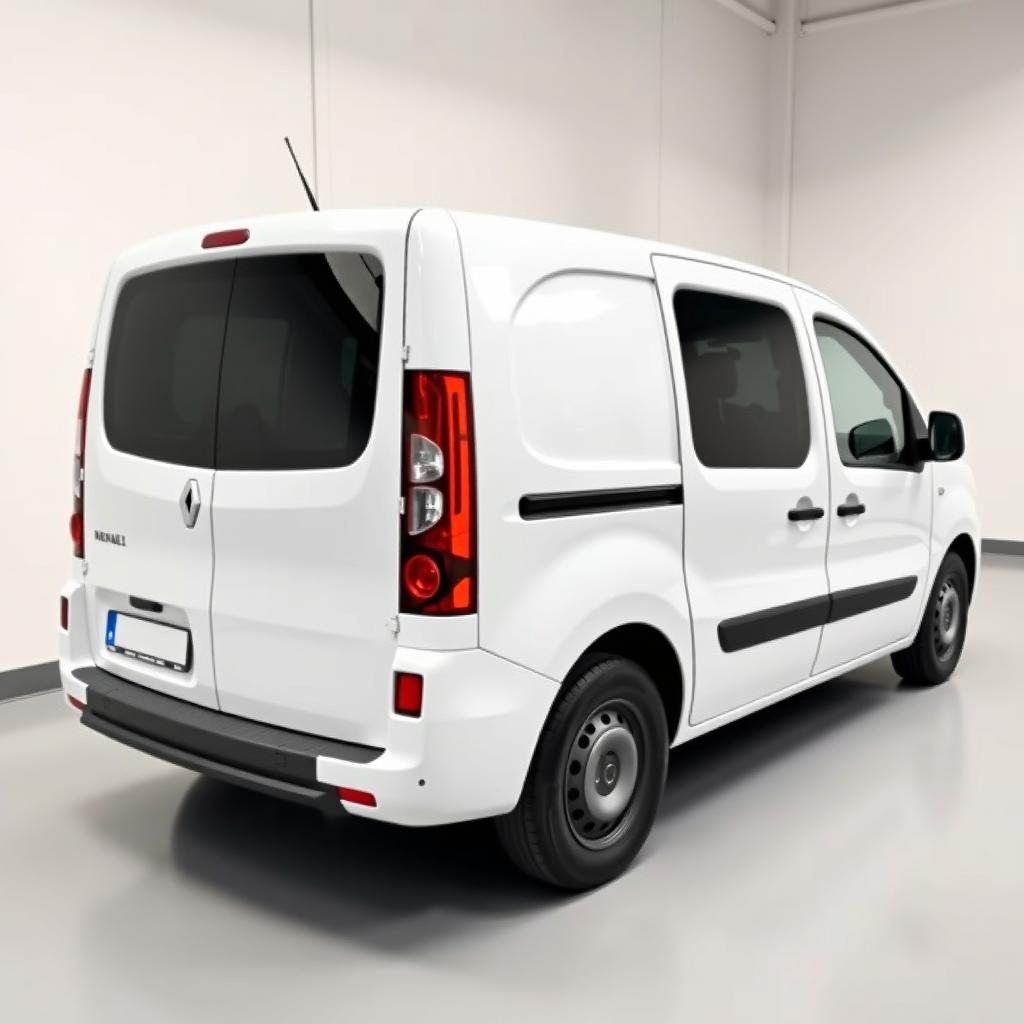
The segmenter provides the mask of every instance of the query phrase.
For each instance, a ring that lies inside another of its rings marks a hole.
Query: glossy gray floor
[[[1021,670],[1024,560],[990,557],[971,621],[968,647],[954,682],[929,692],[898,689],[887,663],[821,687],[674,752],[661,817],[643,856],[624,879],[584,897],[565,898],[537,888],[507,868],[484,825],[411,832],[342,817],[337,821],[195,777],[81,729],[55,693],[0,705],[0,1015],[6,1021],[445,1020],[706,1020],[963,1022],[1020,1020],[1024,945],[1024,674]]]

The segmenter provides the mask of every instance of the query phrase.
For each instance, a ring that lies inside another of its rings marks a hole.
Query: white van
[[[959,418],[933,412],[928,423],[870,333],[824,295],[777,274],[653,242],[543,224],[433,210],[303,213],[180,232],[124,253],[110,274],[79,403],[73,522],[74,570],[61,598],[60,671],[67,698],[90,729],[176,764],[283,797],[408,826],[493,817],[508,853],[525,871],[567,889],[589,888],[621,873],[646,840],[662,793],[670,747],[886,654],[908,682],[941,683],[959,661],[979,562],[979,529]]]

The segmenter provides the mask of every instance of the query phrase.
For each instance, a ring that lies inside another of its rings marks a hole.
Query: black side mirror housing
[[[934,411],[929,415],[928,432],[928,453],[930,460],[940,462],[953,461],[961,458],[965,450],[965,440],[963,424],[957,414],[943,411]]]
[[[887,456],[896,454],[896,443],[891,424],[884,417],[859,424],[851,429],[848,436],[848,443],[851,455],[857,460],[869,457]]]

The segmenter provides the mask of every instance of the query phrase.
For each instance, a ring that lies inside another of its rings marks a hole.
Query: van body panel
[[[523,518],[522,499],[605,491],[620,506],[622,492],[648,488],[680,491],[681,481],[672,383],[659,309],[649,266],[637,263],[640,274],[612,273],[613,254],[604,251],[601,234],[587,258],[558,251],[565,241],[554,228],[548,244],[512,244],[493,235],[490,218],[456,215],[465,260],[471,334],[476,430],[480,564],[480,645],[549,678],[561,679],[586,647],[611,627],[652,619],[676,647],[684,675],[689,672],[691,649],[682,564],[682,512],[679,500],[659,507],[634,507]]]

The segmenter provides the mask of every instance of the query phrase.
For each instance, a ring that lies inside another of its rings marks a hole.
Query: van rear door
[[[91,645],[96,664],[124,678],[209,707],[217,708],[209,613],[213,569],[212,498],[215,414],[220,356],[235,260],[223,259],[134,274],[120,284],[106,345],[101,339],[95,357],[86,459],[84,576]]]
[[[403,235],[363,233],[346,250],[261,256],[238,259],[224,346],[218,419],[213,528],[215,555],[212,614],[218,694],[222,711],[314,734],[381,744],[389,719],[392,665],[397,641],[402,365]]]

